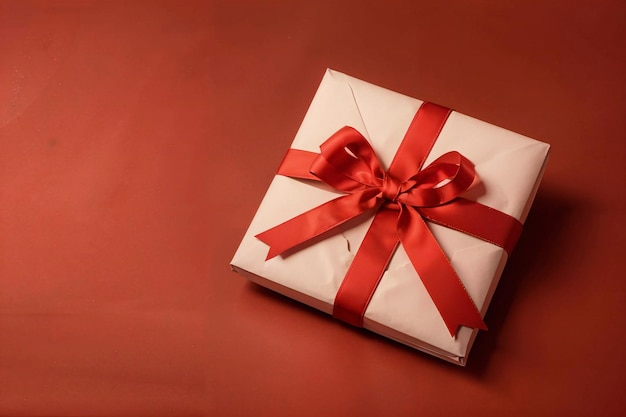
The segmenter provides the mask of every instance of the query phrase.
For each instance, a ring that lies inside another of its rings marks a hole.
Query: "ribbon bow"
[[[374,219],[350,266],[335,298],[333,316],[350,324],[361,327],[366,308],[398,244],[401,243],[453,337],[460,325],[487,330],[478,310],[425,222],[427,220],[474,236],[502,247],[510,254],[521,232],[522,225],[517,219],[479,203],[460,197],[474,182],[476,174],[472,163],[458,152],[452,151],[440,156],[426,168],[421,169],[451,110],[430,103],[424,103],[416,114],[388,170],[384,170],[371,145],[357,130],[346,126],[335,133],[321,145],[319,154],[305,151],[290,149],[281,163],[278,174],[297,178],[322,181],[345,194],[255,236],[270,246],[267,259],[277,256],[338,227],[347,221],[375,211]]]

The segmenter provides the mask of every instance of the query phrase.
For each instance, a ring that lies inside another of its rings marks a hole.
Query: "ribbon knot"
[[[421,169],[451,110],[430,103],[424,103],[417,112],[388,170],[384,170],[369,142],[355,128],[343,127],[321,145],[319,154],[290,149],[279,167],[278,174],[298,178],[322,181],[344,194],[255,236],[270,246],[267,259],[283,254],[359,216],[374,212],[374,218],[349,268],[335,297],[333,316],[355,326],[362,326],[366,308],[398,244],[401,243],[452,336],[460,325],[477,328],[486,329],[480,313],[427,225],[425,220],[471,235],[502,247],[510,254],[520,234],[522,226],[518,220],[506,214],[460,196],[472,185],[476,175],[473,164],[460,153],[453,151],[440,156],[427,167]]]
[[[383,182],[381,196],[386,200],[393,203],[396,203],[398,197],[402,191],[402,183],[387,173],[383,178]]]

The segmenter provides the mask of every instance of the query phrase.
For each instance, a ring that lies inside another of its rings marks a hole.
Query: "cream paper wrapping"
[[[371,222],[371,218],[355,227],[309,246],[285,258],[279,256],[265,261],[269,247],[253,236],[341,195],[327,187],[277,175],[273,180],[231,263],[233,269],[260,284],[331,314],[333,301],[344,276]],[[425,166],[445,152],[456,150],[473,162],[482,184],[469,190],[464,196],[501,211],[524,221],[539,183],[549,151],[549,145],[452,111],[427,160]],[[325,75],[291,147],[297,149],[319,152],[319,145],[343,126],[352,126],[362,133],[373,146],[381,162],[388,167],[407,129],[422,101],[385,89],[329,69]],[[452,362],[464,365],[477,331],[463,326],[452,338],[401,245],[394,255],[365,313],[364,327],[383,335]],[[483,317],[508,256],[501,248],[466,234],[434,224],[428,224]]]

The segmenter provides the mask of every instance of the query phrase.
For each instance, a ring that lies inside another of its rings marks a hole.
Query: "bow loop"
[[[367,140],[354,128],[345,126],[334,134],[320,146],[320,153],[313,163],[310,168],[311,173],[323,181],[339,190],[346,192],[360,191],[372,187],[381,187],[385,173],[373,149]]]
[[[423,170],[419,172],[411,178],[416,183],[413,187],[401,196],[398,201],[406,205],[417,207],[432,207],[448,203],[455,199],[468,190],[474,181],[476,176],[473,164],[466,158],[456,151],[451,151],[439,157]]]

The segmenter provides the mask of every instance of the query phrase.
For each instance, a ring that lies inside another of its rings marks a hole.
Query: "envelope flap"
[[[390,164],[407,130],[417,111],[423,102],[419,100],[372,84],[344,74],[333,72],[333,77],[341,77],[350,86],[364,124],[370,139],[376,150],[377,155],[387,168]]]
[[[336,131],[345,126],[352,126],[360,132],[369,140],[369,136],[351,87],[343,74],[328,69],[326,72],[292,144],[292,148],[315,152],[319,152],[319,146]]]
[[[320,88],[316,94],[292,145],[294,148],[317,152],[321,143],[342,127],[350,126],[358,130],[373,145],[380,160],[386,167],[392,161],[397,149],[422,101],[394,92],[336,71],[328,69],[323,78]]]

